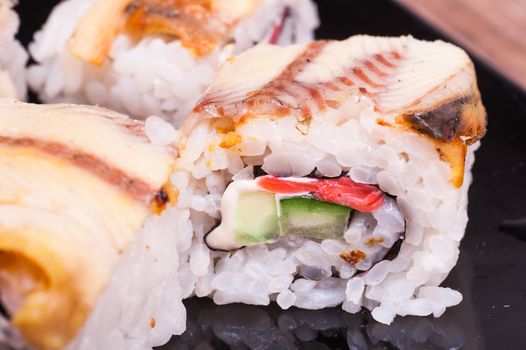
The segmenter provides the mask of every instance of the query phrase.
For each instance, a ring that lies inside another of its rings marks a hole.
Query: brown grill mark
[[[399,59],[403,58],[402,57],[400,53],[396,51],[392,51],[391,54],[392,57],[398,60]]]
[[[364,95],[371,95],[371,93],[364,87],[360,87],[359,89],[360,93],[362,93]]]
[[[157,191],[141,179],[129,175],[122,170],[115,167],[94,155],[78,150],[72,149],[65,145],[57,142],[46,141],[29,138],[15,138],[4,136],[0,136],[0,143],[10,147],[31,148],[36,149],[49,155],[63,160],[77,167],[89,172],[108,184],[118,188],[124,192],[131,198],[139,202],[148,203],[153,194]]]
[[[286,82],[294,81],[294,78],[300,73],[301,73],[307,64],[311,63],[311,61],[319,55],[323,49],[327,45],[327,41],[316,41],[309,44],[304,52],[290,64],[283,71],[274,81],[269,83],[270,87],[275,82],[285,81]]]
[[[313,87],[306,87],[306,89],[311,97],[312,97],[318,109],[321,110],[325,109],[326,104],[325,99],[322,94],[320,90],[320,89]]]
[[[305,100],[299,92],[304,89],[312,98],[320,109],[325,109],[325,103],[318,89],[296,81],[295,79],[313,59],[319,55],[327,44],[327,41],[316,41],[309,44],[305,51],[301,54],[291,63],[273,80],[268,83],[259,90],[253,93],[251,97],[246,101],[249,106],[253,108],[257,102],[258,104],[262,97],[270,98],[286,93],[298,100],[298,107],[302,112],[302,120],[307,121],[311,120],[311,112]]]
[[[347,86],[351,86],[355,85],[353,81],[346,77],[338,77],[337,80]]]
[[[399,122],[400,124],[405,125],[420,133],[431,137],[436,140],[450,142],[461,136],[467,136],[473,139],[467,141],[469,145],[481,138],[485,132],[485,121],[479,116],[485,116],[485,112],[483,108],[480,104],[480,98],[474,94],[470,96],[460,96],[455,99],[445,102],[430,109],[421,112],[417,111],[401,116]]]
[[[339,86],[332,82],[327,82],[323,84],[325,85],[324,86],[329,89],[335,91],[340,91],[342,90]]]
[[[369,60],[368,60],[364,63],[367,68],[380,77],[385,77],[387,74],[382,71],[374,65],[374,63]]]
[[[361,261],[366,258],[366,254],[362,251],[358,249],[354,249],[356,250],[346,251],[341,253],[340,256],[343,260],[350,264],[355,265]]]
[[[395,64],[394,64],[388,60],[381,54],[378,54],[374,56],[376,60],[383,64],[385,66],[390,68],[394,68],[395,66]]]
[[[372,87],[377,88],[379,88],[383,86],[379,84],[378,84],[370,79],[366,74],[361,68],[354,68],[352,71],[354,75],[355,75],[361,80]]]
[[[405,121],[414,129],[419,132],[430,136],[436,139],[444,141],[450,141],[456,136],[458,131],[461,126],[461,119],[463,107],[468,101],[468,99],[462,97],[431,110],[426,111],[405,116]]]

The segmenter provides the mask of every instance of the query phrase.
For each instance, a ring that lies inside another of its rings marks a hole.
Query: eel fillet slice
[[[377,122],[384,126],[418,133],[432,141],[443,159],[450,163],[452,171],[452,182],[458,187],[462,184],[466,147],[484,136],[486,128],[486,113],[481,101],[473,63],[463,50],[453,45],[440,41],[433,42],[417,40],[412,37],[377,37],[358,35],[343,41],[317,41],[305,44],[286,47],[258,46],[225,63],[218,75],[183,126],[183,130],[187,130],[200,120],[208,118],[228,118],[239,124],[259,116],[275,118],[292,115],[297,117],[299,129],[306,133],[312,120],[318,118],[325,118],[331,111],[341,109],[347,100],[365,101],[379,115]]]
[[[114,39],[119,33],[124,32],[137,39],[150,35],[159,35],[179,39],[183,46],[199,57],[209,54],[217,45],[225,43],[230,37],[231,31],[239,22],[253,13],[262,0],[97,0],[85,16],[81,19],[69,41],[68,47],[71,53],[78,58],[96,65],[102,65],[108,54]]]
[[[12,324],[19,329],[27,342],[38,349],[58,349],[64,347],[75,335],[93,308],[100,293],[109,280],[115,263],[130,243],[148,215],[161,210],[159,200],[170,201],[167,183],[177,151],[175,146],[153,146],[146,137],[143,124],[111,111],[95,107],[67,105],[34,105],[0,98],[0,298],[11,319]]]

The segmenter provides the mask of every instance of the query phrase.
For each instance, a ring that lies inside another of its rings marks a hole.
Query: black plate
[[[329,348],[374,349],[526,349],[526,236],[525,223],[512,221],[526,216],[526,95],[476,60],[480,89],[489,117],[488,133],[477,155],[474,171],[474,181],[470,193],[469,222],[466,236],[462,243],[459,263],[443,284],[461,290],[465,300],[458,306],[450,309],[439,319],[411,317],[399,318],[389,327],[374,322],[367,312],[349,315],[337,309],[317,311],[292,310],[283,311],[275,306],[259,307],[239,305],[217,306],[207,300],[194,299],[186,302],[188,309],[188,331],[182,336],[175,337],[163,349],[325,349]],[[390,1],[368,1],[318,0],[322,24],[318,32],[320,38],[342,39],[354,34],[395,35],[411,34],[417,38],[434,39],[443,37]],[[21,39],[26,45],[35,30],[39,29],[56,0],[21,0],[18,9],[22,17]]]

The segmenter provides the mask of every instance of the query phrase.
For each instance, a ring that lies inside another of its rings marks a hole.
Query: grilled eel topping
[[[183,46],[189,49],[197,56],[203,56],[209,53],[219,44],[223,44],[228,40],[230,32],[235,25],[254,11],[260,0],[109,0],[98,0],[80,22],[69,43],[69,49],[74,56],[97,65],[101,65],[107,56],[116,35],[124,31],[133,37],[140,38],[146,35],[159,35],[178,38]]]
[[[67,105],[33,105],[0,98],[0,298],[13,323],[32,346],[41,349],[58,349],[64,347],[75,335],[96,303],[96,299],[110,278],[114,265],[150,212],[160,212],[166,201],[174,201],[172,190],[168,190],[166,184],[177,152],[173,146],[154,146],[146,139],[143,124],[102,108]]]
[[[200,119],[215,118],[231,119],[237,126],[248,119],[263,116],[274,118],[295,115],[298,121],[297,128],[307,135],[310,122],[316,118],[328,118],[351,101],[355,101],[357,108],[369,108],[378,115],[376,122],[383,126],[419,133],[433,142],[441,157],[451,165],[452,183],[459,188],[463,182],[464,165],[467,146],[477,141],[484,135],[486,127],[486,114],[480,98],[473,64],[465,52],[459,48],[441,41],[431,42],[417,40],[411,37],[388,38],[365,36],[355,36],[343,41],[320,41],[286,47],[260,46],[246,52],[225,64],[206,94],[196,106],[193,114],[182,127],[189,131]],[[342,111],[338,125],[352,116]]]

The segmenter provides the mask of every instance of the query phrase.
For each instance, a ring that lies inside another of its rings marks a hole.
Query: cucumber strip
[[[280,200],[279,221],[280,230],[282,236],[290,235],[305,236],[318,239],[337,239],[342,237],[347,228],[350,215],[352,208],[330,203],[323,202],[310,197],[299,197],[283,199]]]

